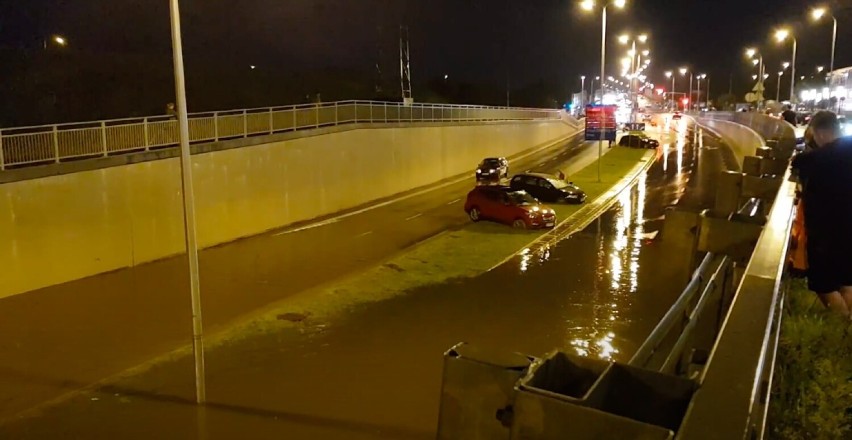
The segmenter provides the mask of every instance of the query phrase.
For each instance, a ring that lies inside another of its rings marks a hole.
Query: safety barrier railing
[[[237,110],[195,113],[189,115],[189,141],[195,143],[216,141],[357,123],[454,122],[512,121],[529,120],[554,120],[560,118],[560,110],[441,104],[406,104],[395,102],[342,101],[336,102]],[[173,115],[147,117],[0,129],[0,170],[86,158],[100,157],[173,147],[179,144],[177,122]]]

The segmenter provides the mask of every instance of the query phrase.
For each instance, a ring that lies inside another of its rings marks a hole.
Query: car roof
[[[525,173],[521,173],[516,175],[515,177],[521,176],[525,176],[536,177],[546,179],[558,179],[556,176],[543,173],[538,173],[529,172]]]

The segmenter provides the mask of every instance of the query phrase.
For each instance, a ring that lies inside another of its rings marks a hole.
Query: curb
[[[619,181],[603,194],[599,196],[590,203],[559,223],[556,227],[531,241],[520,249],[490,268],[485,272],[490,272],[528,251],[533,247],[541,247],[548,246],[564,239],[587,227],[593,221],[612,207],[624,191],[633,187],[638,181],[640,177],[646,173],[655,162],[656,151],[648,151],[638,163]]]

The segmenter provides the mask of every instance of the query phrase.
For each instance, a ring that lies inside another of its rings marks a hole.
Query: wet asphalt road
[[[441,353],[459,341],[496,349],[541,355],[555,348],[606,359],[627,360],[679,293],[682,283],[674,282],[668,262],[678,258],[655,240],[665,208],[672,206],[698,210],[712,205],[715,177],[726,162],[724,150],[707,139],[699,152],[682,137],[676,145],[664,146],[662,156],[643,180],[597,221],[583,231],[545,250],[523,255],[487,274],[449,284],[425,287],[383,302],[358,306],[334,322],[309,323],[291,331],[265,335],[208,354],[208,385],[210,404],[201,411],[191,404],[193,396],[191,359],[184,359],[118,383],[114,388],[79,397],[36,418],[0,427],[0,438],[49,438],[61,433],[65,438],[253,438],[334,439],[435,438],[442,363]]]
[[[185,257],[175,257],[6,298],[0,301],[0,421],[29,408],[141,364],[191,341],[190,307]],[[310,225],[276,231],[202,251],[200,255],[205,331],[209,334],[223,328],[245,314],[303,291],[369,268],[419,241],[469,222],[463,210],[463,198],[473,185],[473,174],[470,178],[367,211]],[[596,148],[577,137],[511,163],[511,172],[529,169],[551,173],[584,152]]]

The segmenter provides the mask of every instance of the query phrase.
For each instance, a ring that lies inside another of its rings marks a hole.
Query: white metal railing
[[[192,143],[209,142],[355,123],[426,122],[459,122],[525,120],[551,120],[560,118],[560,110],[439,104],[405,104],[393,102],[354,101],[335,102],[252,109],[197,113],[189,114],[189,136]],[[158,116],[0,129],[0,170],[85,158],[100,157],[173,147],[179,144],[177,122],[173,115]]]

